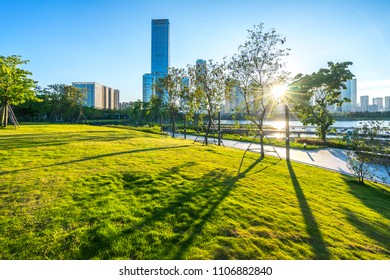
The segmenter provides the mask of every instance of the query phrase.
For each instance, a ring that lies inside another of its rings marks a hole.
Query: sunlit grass
[[[258,154],[249,154],[242,160],[243,152],[235,149],[193,144],[189,141],[168,138],[160,135],[118,128],[68,125],[35,125],[0,130],[0,259],[318,259],[390,259],[390,194],[388,188],[377,184],[360,185],[348,177],[328,171],[294,163],[290,165],[271,157],[258,161]]]

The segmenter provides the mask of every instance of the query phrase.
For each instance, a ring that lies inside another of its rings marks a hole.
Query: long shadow
[[[382,223],[380,228],[378,227],[379,223],[374,224],[367,220],[363,217],[360,217],[356,214],[348,209],[345,209],[348,221],[363,233],[370,238],[377,241],[384,249],[390,257],[390,227],[389,223]]]
[[[206,212],[202,214],[200,221],[194,224],[194,228],[190,236],[185,239],[182,243],[179,250],[174,257],[174,259],[182,259],[184,255],[192,244],[196,236],[198,236],[202,231],[207,223],[210,219],[212,215],[218,207],[230,193],[234,188],[236,184],[240,179],[245,177],[248,173],[264,159],[264,157],[260,157],[241,173],[236,176],[223,176],[223,179],[220,184],[225,186],[218,194],[214,199],[212,206],[208,208]],[[242,166],[242,162],[241,161],[240,170]],[[268,166],[263,169],[264,171]]]
[[[313,161],[315,161],[309,152],[306,152],[311,161],[315,162]]]
[[[112,153],[97,155],[98,156],[87,157],[80,159],[57,163],[49,165],[44,165],[36,167],[20,169],[17,170],[7,171],[0,172],[0,175],[15,173],[22,171],[27,171],[37,169],[45,168],[64,165],[82,162],[92,160],[108,157],[120,155],[137,153],[155,151],[155,150],[159,150],[176,149],[191,146],[189,145],[181,145],[179,146],[170,146],[162,147],[150,148],[134,150],[125,151]]]
[[[92,141],[106,141],[104,142],[123,140],[132,138],[136,137],[129,135],[124,136],[122,135],[91,135],[87,133],[58,132],[54,134],[39,133],[41,134],[30,134],[10,135],[6,135],[0,136],[0,149],[4,150],[8,150],[24,148],[32,148],[44,146],[54,146],[65,145],[73,142]]]
[[[390,191],[386,187],[382,187],[378,185],[364,183],[360,183],[350,177],[343,175],[343,179],[349,187],[349,193],[360,200],[363,204],[383,217],[382,219],[374,223],[363,217],[361,217],[350,210],[346,208],[346,213],[349,221],[353,225],[367,236],[375,240],[387,249],[389,255],[390,253]]]
[[[371,209],[381,215],[388,220],[390,220],[390,189],[385,187],[381,187],[378,185],[367,183],[361,183],[354,180],[351,177],[344,175],[341,176],[349,188],[349,193],[360,200],[363,204]]]
[[[301,188],[298,180],[291,164],[288,160],[287,165],[290,175],[291,180],[299,203],[300,209],[304,219],[306,226],[306,230],[309,235],[309,242],[312,247],[315,254],[314,259],[330,259],[330,254],[324,241],[318,225],[313,214],[306,198]]]
[[[241,169],[246,155],[248,151],[249,150],[246,150],[243,155],[241,159],[240,165],[238,171],[238,175],[240,175]],[[251,169],[264,159],[265,156],[263,154],[251,165]],[[246,174],[247,173],[250,171],[246,170]]]
[[[201,178],[187,182],[192,186],[184,190],[172,200],[166,204],[162,198],[160,201],[160,193],[153,193],[150,189],[155,187],[157,180],[169,180],[171,176],[178,175],[181,169],[188,168],[197,163],[189,163],[174,167],[168,171],[161,174],[153,180],[145,179],[131,174],[124,176],[130,180],[126,189],[133,190],[139,196],[143,195],[140,190],[148,194],[154,194],[155,205],[163,205],[159,207],[152,208],[150,213],[141,221],[122,231],[109,239],[101,238],[100,237],[92,239],[90,243],[82,247],[80,258],[85,259],[89,259],[99,256],[105,258],[112,258],[109,253],[117,240],[123,238],[128,238],[131,243],[131,248],[128,255],[132,259],[145,259],[145,256],[141,256],[138,247],[143,241],[144,236],[137,238],[141,232],[153,228],[172,215],[176,217],[172,230],[177,234],[168,242],[162,246],[158,246],[158,256],[164,256],[168,259],[183,259],[186,253],[193,243],[196,237],[200,235],[204,228],[210,220],[216,210],[235,187],[237,182],[249,172],[258,164],[259,160],[257,160],[244,171],[235,177],[228,174],[222,169],[216,169],[204,174]],[[180,220],[180,213],[185,213],[190,216],[189,220]],[[94,236],[100,228],[92,228],[88,235]]]

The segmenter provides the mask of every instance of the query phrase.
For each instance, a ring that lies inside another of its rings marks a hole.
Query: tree
[[[191,78],[191,82],[190,91],[193,97],[197,102],[199,110],[205,112],[207,119],[207,124],[205,134],[205,144],[208,145],[208,138],[213,122],[221,108],[222,103],[225,99],[228,90],[226,70],[226,63],[214,63],[212,59],[207,62],[188,67],[188,73]]]
[[[261,157],[264,157],[264,144],[263,123],[267,112],[269,112],[275,102],[272,95],[272,89],[276,86],[286,83],[289,74],[285,69],[284,57],[289,55],[289,49],[282,47],[287,39],[280,35],[273,29],[265,31],[262,22],[252,30],[248,30],[248,37],[246,42],[238,48],[238,53],[233,56],[229,65],[232,77],[236,82],[236,91],[244,96],[244,105],[242,109],[248,119],[258,128],[260,136]]]
[[[82,113],[82,107],[85,100],[86,94],[85,89],[82,89],[72,86],[60,84],[49,85],[49,86],[41,91],[42,94],[45,98],[43,103],[48,103],[48,115],[49,113],[48,119],[55,122],[63,121],[72,122],[77,122],[80,117]]]
[[[189,77],[184,77],[182,80],[182,84],[183,86],[180,92],[179,97],[179,111],[183,112],[184,128],[184,137],[186,140],[187,134],[187,121],[191,119],[194,115],[197,107],[196,99],[194,93],[190,89],[190,82]]]
[[[134,124],[138,125],[142,125],[144,123],[146,116],[146,108],[148,107],[148,103],[146,102],[144,102],[138,99],[138,100],[132,103],[130,107],[130,112],[129,114],[130,118]]]
[[[370,163],[377,163],[381,164],[383,163],[382,159],[387,158],[388,163],[388,148],[384,141],[379,138],[383,129],[383,123],[376,121],[363,122],[357,127],[354,130],[349,139],[349,144],[352,150],[347,152],[347,160],[348,166],[354,173],[360,182],[364,183],[364,178],[375,178],[371,170],[368,165]]]
[[[328,109],[329,106],[335,105],[340,106],[345,102],[350,102],[348,98],[340,99],[341,89],[346,89],[345,82],[348,80],[353,78],[355,76],[347,69],[353,62],[344,62],[338,63],[328,62],[328,68],[321,68],[320,70],[309,75],[298,74],[290,85],[291,102],[293,106],[293,111],[304,125],[317,125],[317,134],[322,140],[326,142],[327,133],[331,131],[330,128],[335,121]]]
[[[176,125],[176,120],[175,116],[177,115],[179,109],[180,101],[180,97],[184,87],[184,82],[183,80],[185,76],[184,69],[174,68],[175,67],[170,67],[167,74],[162,77],[158,78],[156,85],[156,90],[160,96],[164,96],[163,100],[165,101],[165,106],[168,112],[171,121],[172,127],[172,137],[175,137]]]
[[[0,90],[1,114],[1,125],[6,127],[8,123],[9,106],[21,104],[29,100],[36,99],[34,89],[37,83],[32,79],[27,76],[33,74],[26,70],[20,68],[20,66],[29,62],[28,60],[22,60],[20,56],[0,56]]]

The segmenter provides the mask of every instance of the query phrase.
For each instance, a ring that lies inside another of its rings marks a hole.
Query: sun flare
[[[285,93],[287,89],[287,85],[278,85],[274,87],[273,86],[272,93],[273,96],[276,100],[284,96]]]

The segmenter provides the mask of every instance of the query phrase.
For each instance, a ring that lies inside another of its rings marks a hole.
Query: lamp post
[[[289,108],[287,103],[285,103],[285,123],[286,141],[286,161],[290,161],[290,145],[289,128]]]

